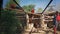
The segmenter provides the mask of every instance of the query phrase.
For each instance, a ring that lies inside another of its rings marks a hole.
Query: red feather
[[[34,9],[33,8],[31,12],[34,13]]]

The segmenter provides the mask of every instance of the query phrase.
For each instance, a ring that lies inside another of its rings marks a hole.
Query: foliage
[[[42,8],[38,8],[37,12],[40,13],[44,10]]]
[[[9,2],[7,2],[6,6],[7,8],[10,7],[11,4],[15,4],[16,5],[13,0],[9,0]],[[15,1],[18,3],[21,1],[17,0]]]
[[[20,25],[22,23],[18,22],[18,20],[16,18],[15,14],[17,13],[15,11],[11,11],[11,10],[3,10],[1,11],[0,31],[2,32],[0,34],[16,34],[17,33],[17,27],[19,26],[20,27]],[[20,23],[20,24],[19,23]]]
[[[29,12],[36,6],[32,4],[31,4],[29,5],[22,6],[24,10],[24,11]]]

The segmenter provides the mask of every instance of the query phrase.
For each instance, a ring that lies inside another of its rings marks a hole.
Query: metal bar
[[[43,11],[42,14],[44,13],[44,12],[47,8],[52,2],[54,0],[50,0],[50,1],[46,7]]]
[[[15,1],[17,0],[12,0],[20,7],[18,8],[23,8]]]

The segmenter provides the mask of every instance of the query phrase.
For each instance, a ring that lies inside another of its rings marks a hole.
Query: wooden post
[[[29,18],[28,14],[26,14],[27,26],[26,28],[28,28]]]
[[[44,30],[46,30],[47,26],[47,24],[45,24],[44,20],[45,22],[44,15],[43,13],[41,19],[42,17],[41,21],[42,19],[42,24],[41,25]]]
[[[41,19],[42,17],[41,21],[42,19],[42,27],[44,24],[44,18],[43,20],[44,16],[43,13]]]
[[[3,0],[0,0],[0,11],[3,7]]]
[[[43,18],[43,14],[41,17],[41,26],[43,29],[44,23]]]

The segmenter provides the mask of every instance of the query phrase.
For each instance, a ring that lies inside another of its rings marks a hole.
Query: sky
[[[46,8],[44,7],[48,4],[49,0],[48,1],[46,0],[21,0],[24,2],[20,2],[21,7],[22,6],[25,5],[34,4],[36,9],[40,7],[42,8]]]
[[[50,0],[20,0],[19,4],[21,5],[19,6],[29,5],[30,4],[34,4],[35,6],[36,11],[39,7],[40,8],[44,9],[46,7]],[[53,7],[57,10],[59,10],[60,8],[60,0],[53,0],[51,4],[49,5],[56,5]],[[3,7],[5,7],[6,3],[10,0],[4,0],[3,3]],[[58,6],[59,6],[59,7],[58,8]]]

